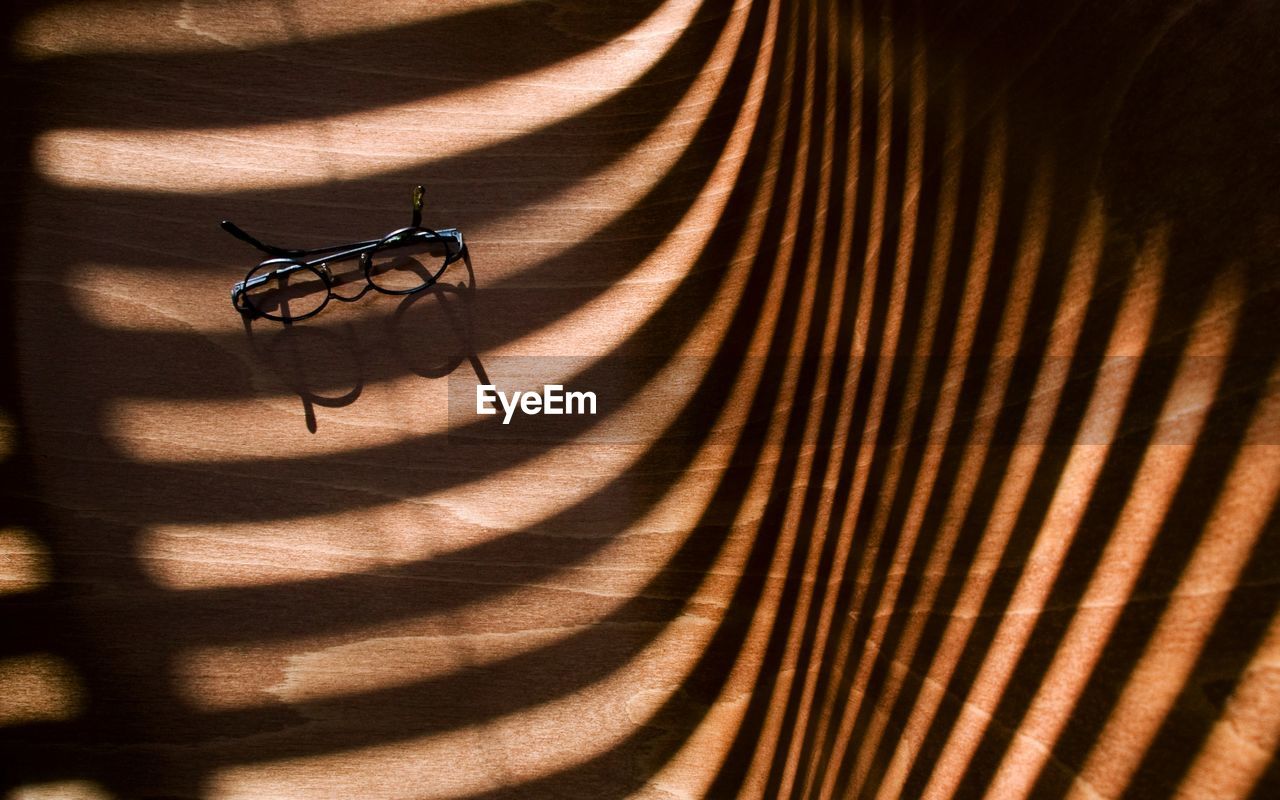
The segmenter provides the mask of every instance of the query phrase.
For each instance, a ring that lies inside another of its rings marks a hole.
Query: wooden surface
[[[1280,794],[1280,630],[1275,503],[1280,486],[1280,410],[1277,406],[1277,9],[1262,2],[877,3],[661,0],[620,2],[84,2],[22,4],[7,13],[7,376],[2,424],[6,503],[0,536],[0,788],[12,798],[1213,797]],[[270,242],[306,246],[379,235],[408,223],[409,189],[427,185],[425,225],[463,229],[471,250],[435,290],[405,299],[372,295],[293,326],[240,320],[227,297],[256,254],[216,228],[227,217]],[[599,394],[600,414],[497,424],[469,408],[479,381],[523,389],[553,382]]]

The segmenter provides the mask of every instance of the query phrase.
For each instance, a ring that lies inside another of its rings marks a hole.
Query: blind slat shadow
[[[1267,154],[1277,60],[1266,43],[1280,12],[1225,0],[1171,9],[1155,4],[956,5],[762,1],[752,3],[724,81],[671,166],[600,230],[489,284],[478,246],[474,359],[555,325],[620,284],[663,245],[705,192],[728,194],[691,266],[630,334],[573,378],[634,400],[691,337],[724,326],[704,371],[667,427],[619,474],[550,513],[451,552],[311,579],[173,590],[147,573],[138,542],[155,524],[235,525],[395,507],[409,498],[453,495],[583,442],[615,413],[567,424],[565,439],[498,444],[430,434],[328,454],[149,462],[116,443],[105,410],[113,399],[249,401],[259,395],[245,365],[243,333],[120,330],[80,314],[66,287],[103,239],[119,266],[164,274],[174,255],[152,244],[226,203],[261,215],[264,231],[288,230],[300,209],[317,209],[316,224],[371,222],[386,210],[325,207],[330,198],[423,179],[445,188],[502,184],[502,203],[444,202],[458,227],[498,224],[621,163],[681,108],[715,49],[733,4],[707,1],[661,59],[616,97],[520,137],[410,170],[349,177],[314,187],[194,196],[111,191],[84,215],[93,233],[69,243],[45,282],[25,284],[5,304],[13,354],[2,398],[17,422],[14,451],[0,462],[18,501],[8,513],[48,542],[55,580],[0,599],[6,658],[50,651],[78,669],[86,706],[70,721],[0,721],[7,772],[0,787],[88,777],[118,796],[206,797],[298,775],[298,763],[324,765],[304,790],[336,792],[352,759],[479,729],[519,732],[521,721],[554,704],[578,702],[586,723],[595,687],[628,674],[691,613],[709,623],[695,653],[667,658],[671,673],[618,739],[553,759],[539,772],[503,764],[507,779],[469,782],[467,798],[614,797],[667,790],[714,797],[1064,796],[1086,785],[1107,795],[1194,792],[1222,725],[1274,725],[1277,711],[1241,694],[1279,614],[1274,476],[1257,478],[1250,521],[1227,537],[1246,498],[1240,466],[1280,441],[1267,431],[1276,387],[1274,216],[1261,202],[1279,182]],[[10,70],[34,78],[22,101],[33,107],[97,73],[108,90],[82,108],[119,128],[314,120],[333,110],[327,76],[369,85],[362,109],[431,97],[462,79],[498,86],[626,35],[656,2],[612,16],[557,2],[461,13],[443,20],[250,52],[70,56]],[[622,595],[580,596],[554,636],[423,677],[227,708],[200,706],[182,660],[202,648],[285,646],[307,636],[347,642],[433,620],[520,608],[525,631],[579,589],[566,575],[609,562],[647,575]],[[699,450],[721,446],[703,510],[643,564],[621,564],[618,546],[697,470]],[[420,87],[345,68],[443,31],[454,34],[438,56],[506,47],[513,58],[443,70]],[[275,111],[219,100],[283,54],[304,64],[335,42],[350,45],[330,69],[284,74],[279,85],[306,96]],[[80,397],[56,398],[36,367],[80,347],[79,367],[100,367],[104,349],[161,364],[102,376]],[[75,209],[81,198],[32,174],[27,148],[46,116],[21,121],[4,154],[25,183],[24,209]],[[111,106],[136,74],[163,84],[186,71],[221,88],[191,110],[147,93]],[[1278,791],[1273,745],[1261,736],[1224,796],[1270,796]],[[11,251],[50,258],[37,221],[16,219],[0,229]],[[753,127],[731,186],[715,184],[726,140],[745,123]],[[1156,482],[1165,499],[1148,531],[1133,524],[1141,488]],[[363,380],[376,385],[414,374],[407,365],[375,359],[361,363]],[[1179,404],[1195,359],[1213,359],[1194,409]],[[543,48],[525,44],[522,19],[564,34]],[[345,492],[298,492],[326,473],[347,473]],[[32,337],[37,301],[52,312],[57,335]],[[741,109],[754,75],[765,79],[757,120]],[[1097,618],[1096,585],[1118,575],[1109,609]],[[745,409],[735,431],[715,427],[729,409]],[[351,322],[357,338],[377,335],[378,320]],[[1167,661],[1166,684],[1134,686]],[[190,244],[220,255],[213,230]],[[1108,559],[1131,541],[1129,570]],[[537,160],[574,142],[564,160]]]

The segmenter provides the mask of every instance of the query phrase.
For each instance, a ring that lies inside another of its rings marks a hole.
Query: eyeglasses
[[[355,302],[371,289],[390,295],[409,295],[431,287],[447,267],[465,256],[466,248],[462,233],[456,229],[433,230],[421,226],[424,188],[418,185],[414,190],[412,225],[389,233],[381,238],[311,249],[285,249],[266,244],[248,234],[230,221],[222,221],[221,228],[271,257],[259,263],[231,291],[232,305],[243,314],[284,322],[298,321],[316,315],[333,299],[343,302]],[[333,288],[352,279],[333,271],[332,265],[356,259],[366,284],[353,297],[336,294]]]

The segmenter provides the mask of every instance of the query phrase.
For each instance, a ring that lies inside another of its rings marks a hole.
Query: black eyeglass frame
[[[253,237],[228,220],[222,221],[221,227],[229,233],[272,257],[258,263],[231,290],[231,304],[240,313],[286,323],[304,320],[319,314],[333,298],[341,302],[356,302],[371,289],[383,294],[401,296],[417,293],[433,286],[450,265],[466,257],[467,251],[462,232],[455,228],[436,230],[421,226],[423,186],[415,188],[412,225],[391,232],[380,238],[310,249],[288,249],[266,244]],[[389,289],[378,285],[371,274],[374,253],[421,243],[438,242],[456,242],[456,249],[447,246],[443,263],[422,285],[407,289]],[[249,290],[268,281],[305,269],[320,278],[326,288],[326,296],[319,306],[303,314],[286,316],[268,313],[256,307],[248,295]],[[333,288],[337,283],[329,269],[329,264],[359,258],[366,286],[354,296],[346,297],[334,293]]]

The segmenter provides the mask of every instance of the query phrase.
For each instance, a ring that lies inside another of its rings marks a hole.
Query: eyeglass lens
[[[368,274],[369,281],[382,291],[397,293],[408,293],[425,287],[433,282],[443,268],[448,258],[456,253],[458,248],[456,241],[447,238],[432,240],[412,239],[403,244],[397,244],[378,249],[371,256]]]
[[[245,299],[257,313],[272,319],[281,320],[295,319],[317,312],[328,300],[329,286],[320,273],[310,266],[298,265],[291,269],[282,269],[280,264],[265,264],[259,266],[246,280]]]

